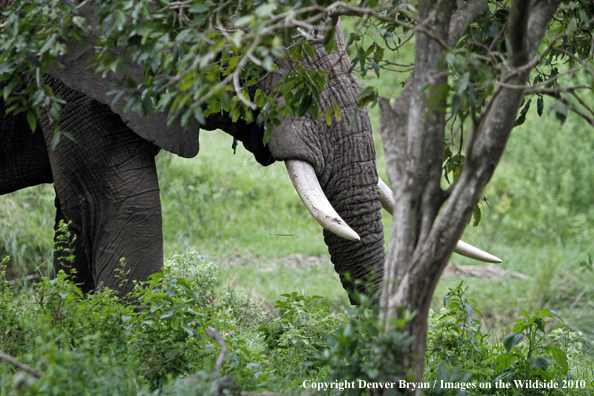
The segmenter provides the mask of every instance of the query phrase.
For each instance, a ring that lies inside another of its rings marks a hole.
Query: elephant
[[[68,52],[59,59],[64,68],[53,66],[43,79],[65,102],[60,111],[59,121],[53,120],[45,109],[41,111],[38,131],[32,133],[23,114],[5,115],[5,103],[0,103],[0,137],[3,143],[0,153],[0,195],[42,183],[54,183],[56,194],[56,225],[61,219],[69,223],[70,230],[76,237],[73,243],[75,258],[73,263],[65,265],[59,251],[55,252],[54,267],[68,269],[85,294],[102,285],[119,290],[122,295],[131,290],[134,282],[123,282],[115,275],[121,259],[125,257],[127,280],[142,281],[162,268],[163,261],[162,226],[159,187],[154,156],[161,148],[184,157],[192,157],[198,153],[198,127],[184,131],[178,123],[168,124],[166,115],[160,112],[146,119],[132,112],[123,114],[118,103],[112,103],[106,92],[115,83],[116,75],[98,76],[86,68],[92,41],[88,47],[78,42],[69,43]],[[263,141],[264,129],[255,123],[232,122],[227,114],[211,115],[200,128],[210,130],[220,128],[241,142],[260,164],[266,166],[276,161],[285,161],[292,180],[307,208],[323,227],[331,259],[351,302],[355,303],[353,292],[374,292],[382,280],[385,255],[381,208],[393,206],[391,191],[378,179],[371,125],[367,111],[358,110],[353,129],[349,127],[348,117],[333,119],[331,126],[310,116],[284,118],[265,145]],[[336,50],[328,55],[321,45],[315,46],[316,60],[309,66],[317,68],[334,67],[322,96],[322,106],[329,107],[337,103],[345,114],[352,114],[358,105],[359,85],[352,71],[339,23],[336,34]],[[78,10],[97,29],[93,8],[87,5]],[[137,64],[126,64],[124,72],[137,77],[141,70]],[[52,148],[55,126],[60,127],[65,136]],[[497,259],[470,248],[470,255],[486,261]]]

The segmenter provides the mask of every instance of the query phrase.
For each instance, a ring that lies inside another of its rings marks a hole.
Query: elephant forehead
[[[352,103],[346,106],[341,106],[342,114],[342,120],[338,121],[333,114],[331,126],[326,125],[326,120],[318,121],[313,120],[310,116],[301,118],[289,117],[285,118],[280,126],[276,128],[268,141],[268,145],[272,154],[276,160],[302,160],[307,162],[313,167],[322,186],[342,167],[355,163],[375,160],[375,152],[369,119],[365,109],[356,109],[356,104]],[[349,125],[354,111],[358,111],[353,126]]]

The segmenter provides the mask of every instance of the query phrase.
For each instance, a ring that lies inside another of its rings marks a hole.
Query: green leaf
[[[330,127],[332,123],[331,110],[332,109],[327,109],[326,114],[326,122],[328,127]]]
[[[54,131],[54,135],[51,141],[50,146],[51,151],[54,151],[58,144],[61,136],[61,131],[59,127],[56,127]]]
[[[509,353],[513,347],[519,343],[524,337],[524,333],[513,332],[507,335],[506,335],[503,341],[503,343],[505,347],[507,352]]]
[[[522,109],[521,109],[519,117],[516,120],[513,127],[521,125],[525,122],[526,116],[527,113],[530,107],[532,99],[531,99],[529,100],[528,100]]]
[[[544,101],[542,96],[539,96],[537,100],[537,112],[539,117],[542,116],[543,112],[544,105]]]
[[[504,370],[509,367],[514,363],[516,359],[513,355],[504,354],[500,354],[494,361],[496,370],[500,371]]]
[[[455,55],[453,53],[449,52],[445,55],[446,64],[447,62],[450,66],[454,65],[455,61]]]
[[[340,108],[338,104],[336,103],[334,103],[333,106],[334,113],[336,118],[338,122],[342,121],[342,113]]]
[[[36,131],[37,121],[35,114],[30,110],[28,110],[26,115],[27,121],[32,131]]]
[[[316,59],[315,53],[312,46],[307,42],[304,42],[303,44],[303,48],[304,50],[311,59],[313,61],[317,60]]]
[[[317,101],[312,101],[311,106],[310,104],[309,110],[311,115],[314,120],[318,120],[319,118],[319,108],[316,102]]]
[[[248,24],[255,20],[255,17],[252,15],[246,15],[248,16],[241,17],[236,20],[234,24],[236,27],[240,27]]]
[[[194,330],[191,328],[187,326],[183,325],[180,326],[186,331],[186,333],[190,336],[194,336]]]
[[[5,101],[6,101],[14,89],[20,83],[16,81],[12,81],[4,87],[3,92],[3,97]]]
[[[551,353],[551,354],[554,360],[561,369],[564,375],[567,375],[568,369],[568,361],[566,353],[562,350],[553,346],[550,345],[545,348]]]
[[[85,19],[83,17],[75,16],[72,19],[72,23],[76,26],[80,28],[82,28],[87,24]]]
[[[268,4],[264,4],[256,8],[255,13],[258,16],[262,18],[268,16],[272,15],[273,12],[276,7],[276,3],[270,3]]]
[[[457,82],[456,85],[456,92],[459,96],[460,95],[465,91],[469,83],[470,76],[469,73],[464,73]]]
[[[312,103],[312,96],[310,95],[306,95],[301,101],[298,108],[297,115],[299,117],[303,116],[307,111]]]
[[[191,13],[203,13],[208,11],[209,9],[208,5],[204,4],[199,4],[191,7],[187,10]]]
[[[126,17],[124,13],[120,10],[117,10],[116,12],[115,23],[115,27],[116,27],[118,31],[122,31],[126,23]]]
[[[190,36],[193,33],[191,29],[184,29],[179,33],[175,39],[176,42],[185,42]]]
[[[567,25],[567,29],[566,32],[568,40],[572,40],[574,32],[577,26],[577,22],[574,16],[570,21],[571,22]]]
[[[550,365],[550,361],[548,359],[541,357],[537,358],[530,358],[526,360],[535,368],[542,369],[540,370],[546,371],[549,365]]]
[[[332,37],[324,46],[324,48],[327,54],[330,54],[336,47],[334,36],[332,36]]]
[[[562,126],[567,117],[568,111],[567,107],[563,104],[559,102],[555,102],[552,106],[552,110],[555,111],[556,118],[560,121],[560,122]]]
[[[205,125],[206,123],[204,115],[201,107],[197,107],[194,111],[194,117],[201,125]]]
[[[560,315],[555,311],[551,310],[548,310],[548,312],[549,312],[562,322],[564,322],[564,321]]]

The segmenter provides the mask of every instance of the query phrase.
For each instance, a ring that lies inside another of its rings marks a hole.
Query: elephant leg
[[[40,131],[33,133],[30,128],[23,113],[16,115],[6,115],[5,110],[5,103],[0,101],[0,153],[0,195],[16,191],[20,189],[43,183],[51,183],[53,180],[44,138]]]
[[[51,120],[47,114],[43,114],[41,121],[48,150],[59,205],[58,218],[71,222],[70,228],[76,235],[74,256],[82,256],[75,260],[76,276],[86,287],[103,286],[118,290],[122,295],[134,288],[131,280],[144,281],[150,274],[160,271],[163,261],[161,208],[157,176],[154,158],[155,146],[138,136],[124,124],[119,116],[115,114],[106,106],[68,88],[55,80],[47,78],[49,84],[66,102],[61,111],[59,124],[64,134],[53,151],[50,147],[56,122]],[[124,276],[118,276],[121,259],[125,260]],[[56,262],[56,267],[60,268],[64,263]]]

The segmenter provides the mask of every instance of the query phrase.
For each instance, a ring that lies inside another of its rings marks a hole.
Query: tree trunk
[[[416,38],[415,69],[404,90],[392,108],[386,99],[380,99],[381,131],[386,153],[386,162],[396,204],[390,244],[385,267],[384,286],[381,298],[382,316],[386,333],[394,330],[393,320],[415,313],[401,330],[414,337],[412,343],[404,346],[395,346],[399,352],[401,377],[411,381],[423,381],[427,328],[427,317],[432,297],[439,278],[479,199],[483,188],[490,178],[503,153],[523,97],[523,89],[500,86],[475,120],[466,149],[466,162],[460,176],[446,192],[441,189],[440,183],[445,121],[444,113],[437,110],[438,105],[431,106],[430,96],[435,94],[435,89],[447,82],[439,65],[445,52],[444,43],[453,46],[466,28],[481,10],[481,0],[470,1],[452,15],[455,2],[426,0],[419,3],[419,31]],[[549,21],[560,1],[535,3],[531,8],[529,1],[517,0],[512,3],[509,21],[512,54],[507,70],[499,80],[510,86],[525,86],[531,68],[525,66],[535,55]]]

